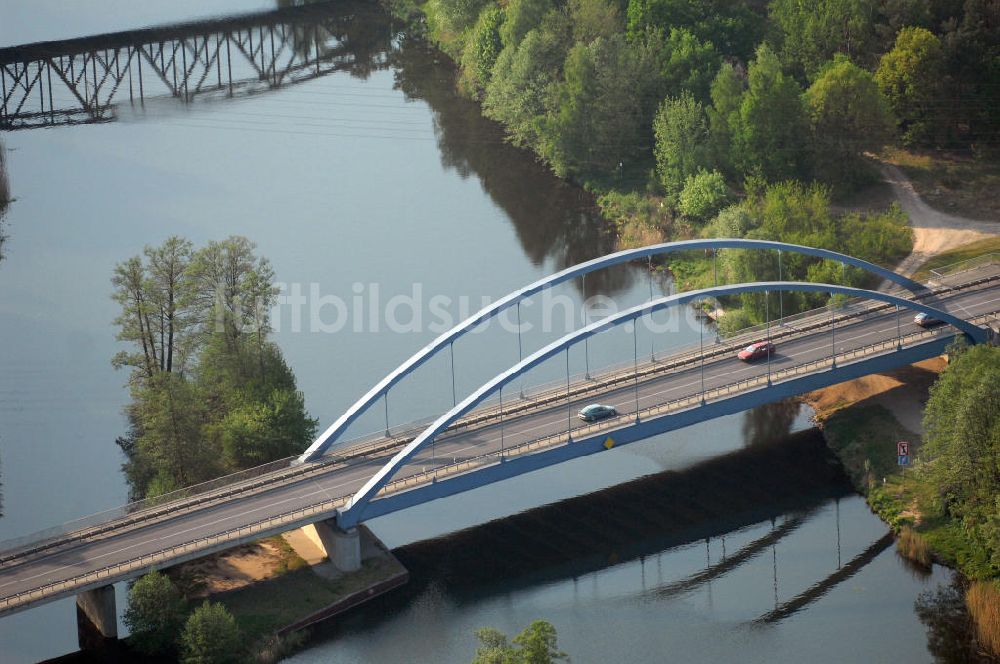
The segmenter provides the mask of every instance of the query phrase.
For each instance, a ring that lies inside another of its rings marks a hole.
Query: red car
[[[738,359],[745,361],[752,361],[774,353],[775,347],[773,343],[766,341],[752,343],[738,353]]]

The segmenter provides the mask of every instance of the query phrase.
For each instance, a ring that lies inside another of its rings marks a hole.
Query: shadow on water
[[[825,504],[853,493],[848,480],[817,429],[809,429],[772,442],[762,442],[681,470],[658,473],[580,497],[568,499],[441,537],[398,547],[394,552],[412,574],[409,586],[377,600],[332,625],[320,627],[316,636],[329,639],[345,631],[368,629],[402,612],[412,601],[430,590],[448,597],[455,605],[473,605],[490,597],[578,577],[683,546],[722,536],[755,524],[784,517],[782,523],[718,563],[690,577],[647,591],[648,595],[668,596],[691,590],[747,562],[805,523],[809,515]]]

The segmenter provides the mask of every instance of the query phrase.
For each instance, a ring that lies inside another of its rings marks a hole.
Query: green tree
[[[738,206],[752,218],[745,238],[775,240],[838,251],[873,262],[891,265],[908,254],[912,247],[912,233],[901,210],[896,205],[883,213],[870,214],[850,213],[836,218],[831,209],[829,188],[818,183],[805,184],[793,180],[769,185]],[[808,256],[783,252],[780,277],[785,280],[821,282],[872,288],[876,278],[864,271]],[[719,258],[728,282],[779,280],[779,264],[774,252],[727,250]],[[786,293],[781,296],[782,313],[788,314],[825,305],[828,297],[824,294]],[[746,294],[741,296],[744,307],[754,320],[763,321],[765,313],[764,295]],[[771,315],[779,312],[777,294],[771,294]]]
[[[804,96],[811,124],[815,166],[819,174],[827,181],[837,185],[856,185],[866,170],[863,152],[878,151],[889,139],[893,124],[886,102],[871,74],[853,64],[846,57],[838,56],[820,71],[815,81],[806,91]]]
[[[243,646],[239,629],[234,618],[221,603],[210,603],[206,601],[189,616],[180,637],[181,653],[181,661],[185,664],[233,664],[243,661]]]
[[[751,230],[756,227],[756,220],[746,210],[743,205],[732,205],[722,210],[702,231],[703,237],[728,238],[742,238]]]
[[[771,18],[781,28],[783,35],[782,53],[786,63],[800,73],[811,75],[836,54],[844,54],[853,60],[866,61],[873,47],[874,25],[878,7],[876,0],[817,0],[807,3],[796,0],[772,0],[769,7]]]
[[[668,31],[673,28],[686,28],[702,42],[711,41],[719,52],[746,61],[751,57],[755,47],[763,37],[766,23],[765,18],[748,3],[729,0],[627,0],[627,31],[630,39],[638,38],[650,28]]]
[[[514,638],[514,644],[519,647],[521,660],[526,664],[547,664],[559,661],[568,661],[568,656],[558,649],[556,628],[550,623],[543,620],[535,620],[524,630]]]
[[[997,517],[997,498],[1000,494],[1000,392],[1000,349],[984,345],[964,349],[960,347],[949,348],[949,365],[931,389],[924,416],[925,442],[920,451],[921,459],[927,462],[921,469],[931,480],[939,493],[945,512],[959,521],[965,534],[975,548],[983,575],[996,575],[1000,570],[1000,523]]]
[[[481,13],[465,46],[462,61],[463,76],[461,81],[464,91],[471,96],[478,97],[479,91],[487,85],[492,75],[492,69],[502,49],[502,43],[500,35],[500,28],[503,24],[504,12],[498,5],[489,4]]]
[[[933,137],[937,129],[937,107],[942,102],[943,76],[945,67],[944,52],[938,38],[924,28],[904,28],[898,34],[893,48],[882,57],[874,78],[896,117],[904,141],[911,143],[924,141]]]
[[[708,123],[703,107],[688,91],[677,98],[665,99],[655,117],[653,126],[655,138],[654,150],[659,178],[669,200],[675,204],[689,177],[712,165],[709,149]]]
[[[274,273],[268,259],[255,255],[255,244],[245,237],[232,236],[222,241],[213,241],[193,254],[185,276],[185,289],[193,310],[192,314],[200,324],[203,339],[220,332],[228,344],[235,349],[243,336],[250,336],[260,347],[270,330],[268,313],[276,301],[277,291],[273,285]]]
[[[568,4],[573,27],[573,36],[575,41],[589,43],[598,37],[609,38],[623,30],[623,24],[617,3],[613,3],[606,0],[569,0]]]
[[[185,298],[182,281],[191,261],[192,247],[190,242],[173,235],[158,247],[147,245],[144,250],[145,259],[135,256],[117,265],[112,280],[115,290],[112,297],[121,307],[121,313],[115,322],[119,327],[118,339],[136,345],[135,350],[119,352],[112,361],[116,367],[128,366],[134,368],[136,379],[150,378],[157,373],[183,369],[183,363],[194,342],[191,326],[191,313]]]
[[[160,247],[146,247],[144,258],[133,257],[114,268],[115,299],[120,303],[119,338],[132,343],[132,349],[115,356],[116,365],[134,367],[131,384],[132,403],[125,409],[131,429],[116,441],[126,456],[125,470],[137,498],[156,496],[233,471],[295,454],[305,448],[315,431],[316,421],[308,417],[294,377],[276,345],[270,339],[269,309],[274,302],[273,272],[267,260],[254,254],[254,244],[245,238],[232,237],[195,251],[188,241],[172,237]]]
[[[717,171],[709,171],[702,169],[696,174],[688,177],[679,198],[678,210],[687,217],[703,222],[713,216],[725,203],[728,196],[728,189],[722,174]]]
[[[504,124],[513,143],[520,146],[538,148],[541,140],[540,129],[545,112],[546,93],[559,79],[571,40],[571,26],[562,12],[551,12],[539,27],[530,31],[518,45],[504,48],[496,61],[483,103],[485,116]]]
[[[568,655],[558,649],[556,628],[545,620],[536,620],[515,637],[512,644],[505,634],[493,628],[481,628],[475,632],[480,644],[472,664],[552,664],[559,661],[569,661]]]
[[[476,630],[475,635],[479,643],[475,657],[471,664],[516,664],[518,661],[515,649],[510,642],[508,637],[497,629],[487,627]]]
[[[678,95],[685,91],[692,93],[700,102],[708,99],[710,86],[720,64],[720,56],[710,41],[701,41],[689,30],[682,28],[671,28],[661,50],[660,76],[665,90],[671,94]]]
[[[155,570],[136,580],[129,589],[128,604],[123,617],[124,622],[130,631],[130,643],[141,653],[151,655],[166,653],[172,649],[186,616],[186,604],[184,598],[168,577]]]
[[[449,33],[456,35],[461,33],[474,24],[483,8],[490,0],[431,0],[428,4],[429,23],[432,31],[442,36],[441,33]]]
[[[808,123],[798,84],[790,77],[782,73],[781,65],[776,55],[766,43],[758,47],[756,60],[750,64],[748,75],[748,88],[742,96],[739,110],[731,117],[732,129],[733,160],[737,168],[747,174],[761,176],[770,181],[799,177],[806,169],[807,162],[806,153]]]
[[[511,0],[506,6],[506,17],[500,29],[500,33],[504,47],[517,46],[530,31],[538,26],[546,14],[553,9],[552,0]]]
[[[947,20],[937,22],[946,28],[941,37],[946,60],[946,85],[949,104],[938,104],[938,120],[941,125],[939,131],[947,134],[939,138],[951,141],[966,140],[976,149],[1000,143],[1000,106],[997,102],[997,82],[1000,78],[1000,40],[997,36],[1000,29],[1000,2],[996,0],[964,0],[960,9],[955,2],[952,10],[954,15]]]
[[[709,125],[710,144],[713,160],[725,173],[732,174],[732,134],[733,126],[736,122],[744,90],[744,80],[737,72],[735,67],[729,63],[723,63],[712,82],[710,89],[711,105],[707,110]]]
[[[171,489],[183,487],[210,479],[220,474],[224,470],[219,461],[219,449],[213,449],[203,435],[202,427],[207,418],[205,400],[191,381],[181,375],[163,372],[147,382],[134,393],[134,408],[131,414],[135,419],[141,432],[136,445],[136,453],[145,459],[153,470],[153,475],[160,475],[158,486]]]
[[[564,80],[552,87],[547,103],[548,111],[542,126],[540,151],[560,177],[572,174],[609,173],[650,148],[646,134],[651,117],[646,117],[641,92],[650,73],[648,68],[641,67],[637,54],[620,34],[610,39],[597,38],[589,45],[578,43],[568,53],[564,69]]]

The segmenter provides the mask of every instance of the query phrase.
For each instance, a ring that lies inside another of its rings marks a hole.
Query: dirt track
[[[896,268],[898,272],[909,275],[930,258],[942,252],[992,236],[1000,235],[1000,220],[987,221],[970,219],[941,212],[930,207],[918,195],[912,184],[899,168],[891,164],[881,163],[880,168],[884,178],[891,186],[894,194],[903,210],[907,213],[914,232],[914,250]]]

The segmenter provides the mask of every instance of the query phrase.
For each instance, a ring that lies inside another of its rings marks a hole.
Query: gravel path
[[[897,199],[903,210],[907,213],[914,232],[914,245],[912,253],[897,266],[896,271],[908,275],[913,273],[918,267],[936,254],[973,242],[993,236],[1000,235],[1000,220],[988,221],[974,220],[941,212],[930,207],[919,196],[910,181],[898,167],[884,163],[879,166],[884,179],[890,184]]]

